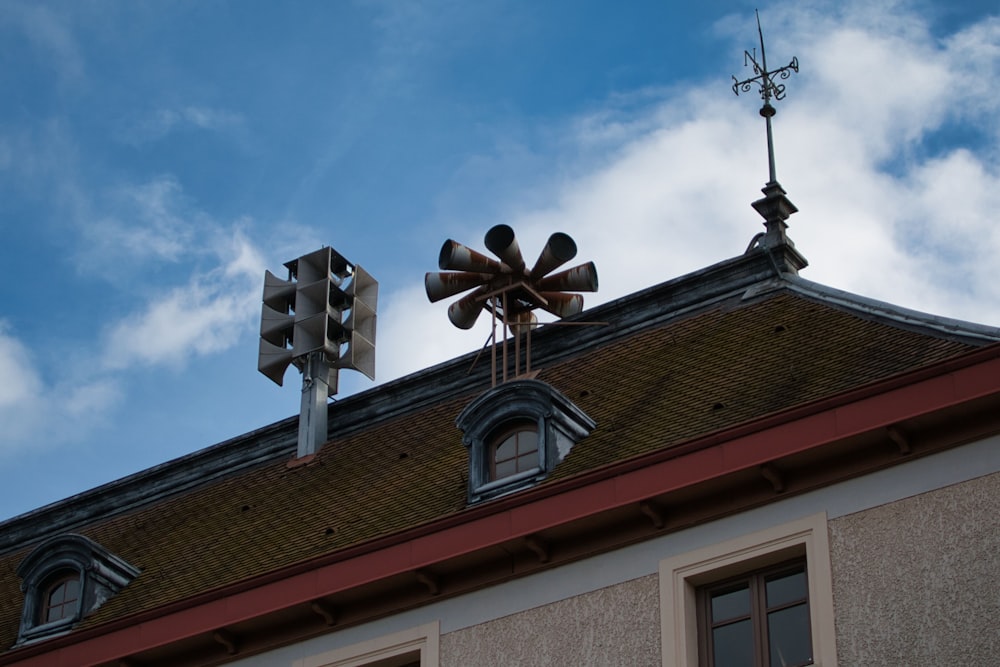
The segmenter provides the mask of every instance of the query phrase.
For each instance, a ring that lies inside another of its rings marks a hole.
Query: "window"
[[[410,629],[296,660],[292,667],[439,667],[439,623],[435,621],[430,623]]]
[[[663,665],[669,667],[738,667],[813,665],[833,667],[837,664],[835,641],[831,566],[826,516],[822,513],[727,540],[669,558],[660,562],[660,598]],[[706,535],[720,524],[703,526]]]
[[[472,503],[505,495],[534,485],[546,477],[569,452],[572,447],[590,433],[597,425],[564,395],[544,382],[532,379],[521,379],[504,383],[479,396],[459,414],[455,423],[464,434],[463,441],[469,452],[468,499]]]
[[[537,425],[530,423],[521,423],[501,431],[499,435],[495,438],[491,447],[490,468],[490,480],[499,480],[538,467],[538,436]]]
[[[66,534],[53,537],[41,543],[18,565],[17,574],[22,580],[21,588],[24,596],[20,628],[16,645],[21,645],[60,635],[70,631],[76,624],[121,590],[139,574],[139,570],[84,536],[73,534]]]
[[[76,572],[64,572],[57,575],[52,582],[43,588],[42,603],[38,620],[39,624],[45,624],[72,618],[76,613],[80,596],[80,578]]]
[[[707,667],[796,667],[813,664],[809,620],[807,574],[804,560],[799,560],[741,576],[699,589],[700,648],[701,664]]]

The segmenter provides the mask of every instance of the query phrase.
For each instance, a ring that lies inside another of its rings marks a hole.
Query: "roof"
[[[22,598],[14,570],[36,544],[54,533],[72,531],[85,535],[142,571],[132,583],[84,621],[75,633],[167,606],[339,552],[346,552],[414,528],[475,511],[466,505],[467,452],[454,418],[490,384],[486,363],[469,372],[472,356],[468,355],[334,403],[328,416],[332,438],[307,465],[288,465],[296,450],[294,418],[0,524],[0,650],[11,646],[16,638]],[[1000,330],[924,315],[826,288],[788,274],[776,275],[763,250],[757,250],[582,313],[575,319],[604,325],[544,328],[533,335],[533,363],[539,379],[554,386],[597,422],[594,432],[575,447],[542,485],[553,484],[684,445],[701,438],[961,357],[1000,340]]]

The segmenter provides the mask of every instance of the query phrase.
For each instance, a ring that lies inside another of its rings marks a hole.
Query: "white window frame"
[[[814,666],[833,667],[837,665],[831,565],[827,518],[824,512],[668,558],[659,563],[662,653],[663,667],[699,667],[697,591],[702,586],[805,555],[809,593],[810,621]]]
[[[362,667],[372,665],[376,666],[392,658],[413,653],[419,654],[420,667],[439,667],[439,645],[440,629],[438,620],[420,626],[304,658],[295,661],[292,667]]]

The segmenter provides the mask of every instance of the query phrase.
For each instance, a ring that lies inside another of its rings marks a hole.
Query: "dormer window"
[[[52,537],[38,545],[18,566],[17,574],[22,580],[21,589],[25,594],[17,646],[64,634],[138,576],[139,570],[86,537],[74,533]]]
[[[469,450],[469,502],[473,503],[507,494],[534,485],[546,477],[569,452],[573,445],[590,434],[596,423],[556,389],[538,380],[524,379],[505,383],[483,394],[463,410],[455,422],[464,434],[463,441]]]

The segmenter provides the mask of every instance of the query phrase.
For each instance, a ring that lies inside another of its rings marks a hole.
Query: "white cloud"
[[[34,3],[12,1],[0,4],[0,24],[5,23],[12,24],[21,30],[39,56],[49,62],[55,69],[61,85],[74,85],[83,79],[85,70],[84,61],[67,17],[58,14],[47,7]]]
[[[195,105],[188,105],[175,108],[162,108],[151,111],[147,116],[129,123],[121,130],[120,139],[132,145],[139,145],[163,139],[172,132],[188,128],[216,132],[239,130],[244,124],[245,120],[242,114],[227,110]]]
[[[82,238],[79,250],[79,259],[86,270],[105,275],[121,277],[123,267],[136,266],[151,260],[176,262],[197,251],[195,222],[199,221],[200,213],[187,211],[182,200],[182,188],[173,176],[161,176],[143,184],[120,187],[109,193],[110,204],[108,212],[95,219],[87,219],[90,204],[84,218],[78,221]]]
[[[0,319],[0,379],[0,410],[15,410],[20,409],[39,393],[42,384],[37,372],[32,363],[28,349],[22,342],[10,333],[9,325]]]
[[[186,285],[153,295],[140,312],[133,314],[111,326],[106,338],[103,362],[105,369],[120,370],[131,368],[134,364],[149,365],[165,364],[180,366],[195,356],[220,352],[235,345],[243,332],[253,324],[255,316],[259,314],[260,280],[265,266],[261,254],[242,233],[234,230],[231,242],[218,249],[220,264],[210,271],[194,274]]]
[[[116,382],[111,378],[64,379],[60,382],[50,383],[44,380],[27,346],[12,334],[7,323],[0,321],[0,425],[0,455],[9,455],[27,444],[38,450],[83,438],[102,421],[121,396]]]

